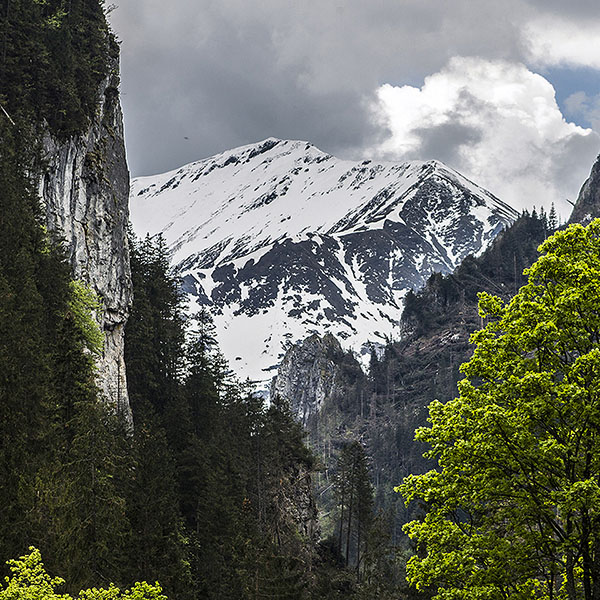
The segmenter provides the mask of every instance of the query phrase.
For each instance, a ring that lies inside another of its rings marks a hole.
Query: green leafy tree
[[[486,327],[471,337],[476,346],[472,359],[461,367],[465,377],[459,384],[459,397],[444,404],[435,401],[430,407],[430,427],[419,429],[416,437],[432,446],[428,456],[438,459],[439,469],[406,478],[399,488],[408,501],[421,501],[429,508],[423,520],[409,522],[405,529],[420,549],[408,562],[408,578],[419,589],[433,587],[443,599],[558,598],[600,598],[600,219],[585,228],[578,224],[552,236],[539,247],[542,255],[526,273],[529,281],[508,304],[489,294],[480,294],[480,315],[488,321]]]
[[[131,589],[122,591],[112,584],[107,588],[94,588],[83,590],[74,598],[68,594],[61,594],[56,591],[66,583],[63,578],[50,576],[45,569],[40,552],[35,547],[29,547],[30,553],[8,562],[12,576],[6,578],[6,586],[0,589],[0,600],[167,600],[158,584],[152,585],[145,582],[136,582]]]

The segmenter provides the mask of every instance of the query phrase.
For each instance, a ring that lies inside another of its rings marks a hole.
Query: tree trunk
[[[566,567],[567,589],[567,593],[569,600],[576,600],[575,580],[574,575],[574,570],[575,562],[573,557],[573,553],[570,549],[566,553]]]
[[[350,500],[348,510],[348,522],[346,540],[346,549],[345,566],[348,567],[349,561],[350,539],[351,535],[352,517],[353,506],[354,496],[354,490],[351,486],[350,493]]]
[[[359,517],[358,522],[357,548],[356,576],[358,582],[360,582],[360,572],[361,550],[361,534],[362,532],[361,521]]]
[[[338,544],[338,552],[341,556],[342,552],[343,527],[344,518],[345,496],[345,488],[343,488],[340,505],[341,509],[339,529]]]
[[[590,545],[591,547],[591,568],[592,590],[592,598],[595,600],[600,600],[600,544],[598,540],[593,540]],[[597,524],[594,522],[594,529],[597,530]]]
[[[350,498],[348,510],[348,524],[346,544],[346,557],[345,564],[347,568],[349,561],[350,539],[351,535],[352,515],[354,501],[355,481],[355,474],[357,458],[356,456],[353,456],[352,467],[349,480],[350,488]]]
[[[582,537],[581,544],[582,548],[583,570],[583,583],[585,600],[592,600],[592,590],[591,573],[592,569],[590,551],[590,542],[589,519],[586,511],[583,511],[582,520]]]
[[[575,563],[572,550],[568,549],[565,554],[566,558],[566,565],[567,593],[569,600],[576,600],[576,595],[574,571]],[[572,523],[569,516],[566,520],[565,530],[567,535],[567,539],[569,538],[572,532]]]

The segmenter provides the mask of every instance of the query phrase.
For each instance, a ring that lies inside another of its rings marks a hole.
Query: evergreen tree
[[[128,569],[133,578],[158,577],[168,592],[185,599],[193,594],[188,561],[189,549],[180,509],[180,456],[188,438],[186,433],[192,426],[191,413],[180,410],[184,403],[181,378],[184,366],[184,321],[177,279],[170,272],[167,250],[163,239],[146,237],[141,243],[130,234],[131,262],[134,299],[125,333],[125,358],[128,376],[128,391],[134,419],[133,453],[134,467],[128,490],[128,513],[132,528]]]
[[[33,0],[7,0],[4,4],[0,54],[0,102],[21,131],[33,124],[40,134],[47,126],[55,136],[64,139],[82,132],[87,126],[98,102],[98,89],[101,82],[109,73],[111,64],[118,57],[118,47],[108,27],[101,2],[97,0],[72,0],[68,3],[58,0],[37,1]]]
[[[174,597],[182,599],[193,597],[191,574],[189,568],[187,542],[179,510],[174,458],[160,420],[150,406],[138,410],[133,439],[133,476],[130,481],[127,498],[127,512],[132,531],[126,563],[129,580],[140,579],[158,580],[166,591]]]
[[[548,217],[548,227],[550,231],[550,232],[554,232],[558,227],[558,220],[554,202],[552,202],[550,211]]]
[[[127,365],[128,387],[131,406],[135,416],[138,403],[147,402],[158,415],[162,415],[167,405],[178,393],[184,362],[184,322],[181,293],[176,279],[170,272],[168,253],[165,243],[161,236],[154,238],[147,236],[141,243],[130,235],[130,255],[134,300],[126,329],[125,346],[125,360]]]
[[[338,550],[344,557],[346,566],[355,565],[358,580],[360,576],[361,558],[372,516],[373,500],[373,491],[370,479],[366,455],[363,447],[359,442],[355,441],[344,446],[338,460],[336,478],[336,495],[339,513],[338,544]]]

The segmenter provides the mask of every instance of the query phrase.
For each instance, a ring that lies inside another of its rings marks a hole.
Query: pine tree
[[[551,207],[548,218],[548,227],[550,231],[550,232],[554,232],[558,227],[558,220],[554,202],[552,202]]]
[[[165,242],[160,236],[154,239],[147,236],[141,243],[130,235],[130,255],[134,292],[134,300],[126,330],[125,345],[125,358],[128,374],[128,390],[134,416],[138,402],[149,402],[158,415],[162,415],[168,402],[177,395],[183,366],[184,324],[181,295],[176,278],[171,275]]]
[[[192,583],[184,532],[179,510],[175,472],[175,462],[160,420],[150,406],[139,407],[133,439],[133,476],[130,481],[127,499],[127,512],[132,530],[127,565],[130,580],[137,579],[158,580],[168,593],[183,600],[192,597]]]

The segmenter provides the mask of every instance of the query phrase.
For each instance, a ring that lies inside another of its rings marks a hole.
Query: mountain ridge
[[[190,312],[201,306],[212,306],[220,345],[237,372],[256,380],[267,379],[289,343],[330,329],[355,350],[369,339],[382,342],[396,335],[406,292],[421,287],[432,272],[450,273],[467,255],[480,253],[518,215],[511,207],[439,161],[385,162],[340,160],[304,141],[271,138],[189,164],[161,175],[132,180],[131,205],[132,222],[138,235],[163,233],[190,300]]]

